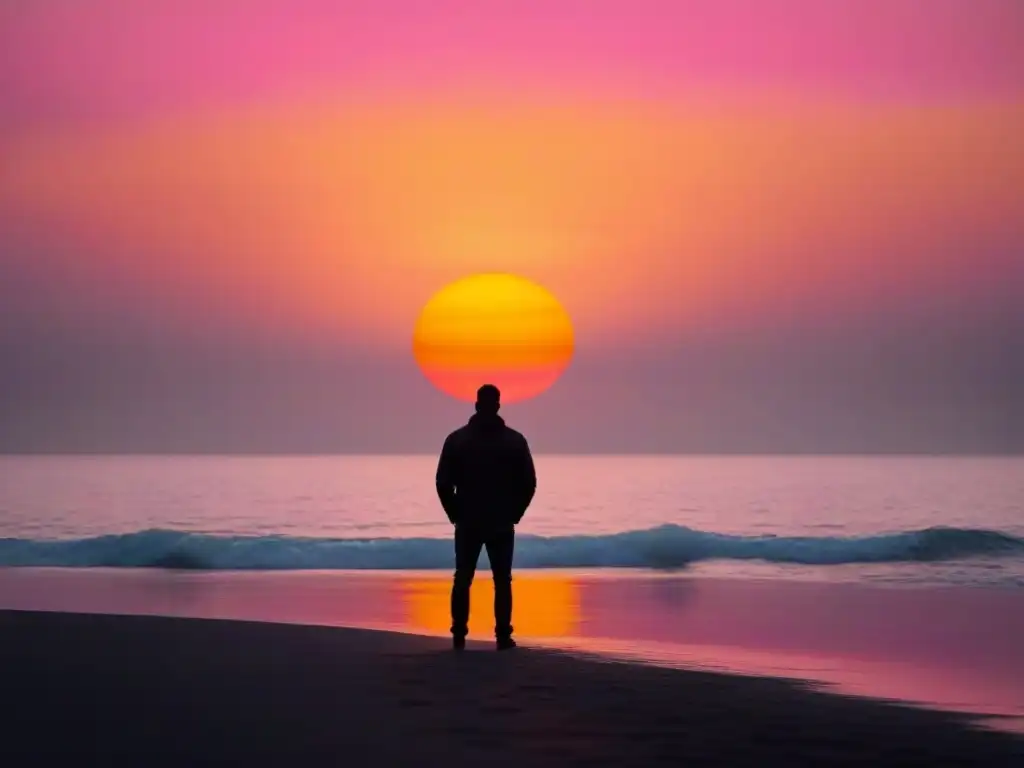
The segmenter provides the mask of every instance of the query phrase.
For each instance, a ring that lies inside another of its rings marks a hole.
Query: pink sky
[[[9,122],[68,117],[127,116],[138,112],[281,98],[337,98],[384,88],[397,90],[455,86],[571,88],[575,93],[678,96],[691,92],[713,96],[775,89],[801,98],[926,101],[1019,98],[1024,88],[1024,6],[1017,0],[516,0],[344,0],[52,0],[44,3],[8,3],[0,12],[0,97]]]

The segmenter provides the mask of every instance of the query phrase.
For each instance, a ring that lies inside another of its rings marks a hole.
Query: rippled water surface
[[[1017,458],[740,457],[586,457],[538,456],[539,495],[521,527],[516,558],[522,567],[610,567],[676,569],[704,575],[915,584],[1024,585],[1024,460]],[[213,569],[378,569],[450,567],[449,527],[433,492],[434,457],[3,457],[0,467],[0,565],[174,566]]]

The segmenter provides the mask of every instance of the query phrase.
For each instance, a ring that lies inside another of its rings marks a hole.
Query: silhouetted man
[[[533,498],[536,487],[535,469],[528,443],[522,434],[508,427],[499,415],[500,393],[494,385],[483,385],[477,392],[476,411],[467,424],[449,435],[444,442],[436,473],[437,493],[448,518],[455,526],[455,552],[456,566],[451,596],[453,646],[457,650],[464,648],[470,609],[470,590],[481,549],[486,546],[494,581],[495,635],[499,651],[516,646],[512,636],[512,566],[515,534],[514,526],[519,523]]]

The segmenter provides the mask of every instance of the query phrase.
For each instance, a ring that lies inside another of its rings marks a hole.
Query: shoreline
[[[238,759],[252,765],[321,758],[361,765],[723,765],[1015,765],[1024,757],[1024,740],[981,728],[966,716],[822,692],[797,682],[656,667],[527,647],[499,654],[476,642],[463,655],[452,652],[445,638],[381,631],[207,619],[0,611],[0,649],[6,662],[5,690],[13,710],[6,718],[5,753],[14,767],[56,757],[105,765],[221,764]]]
[[[801,680],[841,693],[971,714],[979,720],[995,716],[998,728],[1024,731],[1024,692],[1016,682],[1024,676],[1024,592],[971,588],[918,589],[787,581],[692,578],[686,574],[619,577],[521,570],[516,577],[516,635],[527,646],[570,650],[668,667]],[[0,609],[218,619],[391,630],[419,635],[447,636],[450,575],[418,572],[208,572],[117,569],[0,569]],[[490,578],[483,572],[474,586],[469,638],[490,638]]]

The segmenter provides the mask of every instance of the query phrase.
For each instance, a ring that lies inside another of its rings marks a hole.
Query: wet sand
[[[0,611],[0,647],[6,708],[2,741],[4,766],[34,765],[61,758],[77,765],[260,765],[326,763],[346,765],[416,766],[721,765],[1011,766],[1024,764],[1022,741],[1009,734],[981,730],[955,715],[812,691],[797,683],[578,658],[554,651],[520,649],[499,655],[483,644],[454,654],[444,639],[389,632],[219,620]]]
[[[999,717],[998,726],[1024,731],[1024,591],[982,588],[893,588],[854,584],[712,578],[599,571],[586,573],[523,570],[515,576],[515,632],[526,644],[578,649],[601,655],[718,672],[809,680],[845,693],[911,702],[929,707]],[[420,635],[448,635],[450,574],[435,572],[197,572],[156,569],[68,569],[0,568],[0,609],[150,615],[386,629]],[[474,583],[471,637],[488,638],[492,630],[490,579],[483,575]]]

